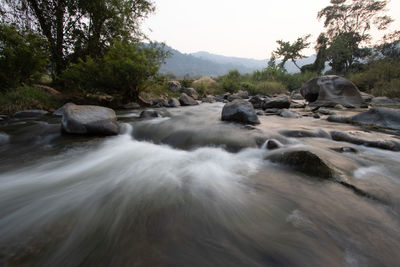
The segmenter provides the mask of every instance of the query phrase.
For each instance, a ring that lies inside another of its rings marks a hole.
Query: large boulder
[[[199,97],[199,95],[197,91],[193,88],[186,88],[183,90],[183,94],[184,93],[191,97],[195,100],[197,100]]]
[[[24,119],[35,118],[39,118],[48,114],[48,112],[44,110],[22,110],[24,111],[19,111],[14,114],[13,117],[16,118]]]
[[[70,105],[65,108],[61,123],[63,131],[67,133],[74,134],[97,135],[117,135],[119,132],[119,128],[114,110],[107,108],[99,106],[79,105]]]
[[[259,124],[260,122],[251,103],[245,100],[239,99],[238,99],[228,103],[223,107],[222,114],[222,120],[225,121],[231,121],[246,124],[253,124],[251,125]]]
[[[400,130],[400,110],[396,109],[380,107],[377,107],[356,115],[350,118],[350,122],[364,125],[368,125],[382,127],[391,129]]]
[[[72,103],[67,103],[65,104],[61,107],[52,113],[52,115],[58,117],[62,117],[66,108],[72,105],[76,105]]]
[[[199,103],[191,97],[185,93],[182,93],[179,99],[180,104],[183,106],[189,106],[198,105]]]
[[[351,82],[345,78],[334,75],[329,75],[316,78],[310,80],[304,84],[300,91],[302,96],[309,102],[311,106],[316,106],[333,107],[338,104],[342,105],[346,107],[364,106],[365,103],[357,87]]]
[[[280,95],[282,96],[278,96],[271,98],[265,99],[263,104],[262,107],[264,110],[269,109],[277,108],[278,109],[289,109],[291,104],[291,101],[289,97],[285,95]]]
[[[173,92],[177,92],[181,90],[182,87],[181,86],[180,82],[176,81],[169,81],[168,84],[168,89]]]

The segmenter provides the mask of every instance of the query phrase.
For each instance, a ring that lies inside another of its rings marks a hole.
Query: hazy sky
[[[276,47],[276,40],[282,39],[288,41],[292,41],[299,37],[309,33],[313,35],[310,40],[314,41],[323,29],[323,24],[316,19],[318,11],[329,5],[330,0],[153,0],[156,6],[156,13],[151,15],[144,23],[143,28],[152,40],[163,42],[184,53],[203,51],[224,55],[262,59],[267,58]],[[391,26],[400,30],[400,0],[392,0],[388,7],[388,14],[397,21]],[[314,49],[309,49],[306,54],[314,54]]]

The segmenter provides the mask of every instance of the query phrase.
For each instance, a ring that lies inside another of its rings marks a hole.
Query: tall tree
[[[53,74],[58,75],[67,67],[69,60],[72,60],[89,55],[95,58],[102,54],[105,47],[110,45],[112,39],[131,41],[135,39],[139,39],[143,36],[139,27],[141,20],[154,10],[153,4],[147,0],[0,0],[1,6],[8,6],[4,9],[11,11],[2,19],[15,24],[40,32],[47,39],[50,48],[51,60],[53,64]]]
[[[369,55],[369,51],[363,47],[371,43],[372,37],[370,34],[371,29],[375,28],[381,31],[386,30],[393,20],[393,19],[385,14],[387,4],[388,0],[331,0],[330,5],[321,10],[318,14],[318,19],[323,19],[326,30],[325,36],[327,37],[327,46],[321,47],[324,51],[328,59],[333,70],[340,73],[349,71],[360,59]]]
[[[280,40],[277,41],[277,42],[279,46],[274,52],[273,50],[273,55],[274,59],[278,59],[282,58],[282,60],[279,66],[282,70],[283,69],[286,62],[290,60],[292,61],[297,68],[301,69],[296,62],[297,59],[305,58],[305,56],[301,54],[301,51],[310,46],[310,43],[306,41],[309,39],[310,35],[307,35],[303,37],[299,37],[295,42],[291,43],[286,41]]]
[[[318,19],[324,19],[324,26],[327,30],[327,35],[331,40],[337,36],[350,33],[356,34],[359,36],[360,42],[369,42],[371,39],[370,30],[374,27],[380,30],[386,30],[389,25],[393,22],[392,18],[384,14],[386,10],[388,0],[330,0],[331,5],[327,6],[318,13]]]

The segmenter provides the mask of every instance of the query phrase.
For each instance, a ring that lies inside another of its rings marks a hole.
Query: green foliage
[[[265,95],[282,94],[287,92],[287,89],[285,85],[280,82],[276,81],[262,81],[254,84],[249,83],[247,84],[242,84],[242,90],[246,90],[248,91],[250,95]]]
[[[154,6],[151,1],[143,0],[77,0],[71,1],[49,0],[0,0],[0,4],[4,9],[9,11],[2,19],[8,22],[15,24],[21,28],[28,28],[42,34],[48,40],[53,73],[58,75],[68,66],[70,62],[76,62],[78,58],[83,58],[90,56],[95,59],[102,57],[113,40],[117,39],[124,41],[136,41],[144,36],[139,27],[142,21],[149,14],[154,11]]]
[[[365,91],[371,93],[376,96],[400,97],[400,61],[395,58],[388,58],[370,62],[366,67],[365,65],[366,70],[358,73],[353,73],[349,75],[349,79],[357,85],[360,90]]]
[[[354,64],[358,64],[360,60],[370,55],[370,50],[360,48],[364,45],[369,44],[372,38],[370,32],[373,27],[380,31],[386,30],[393,20],[393,19],[384,14],[388,0],[376,1],[378,0],[331,0],[331,4],[320,11],[318,14],[318,19],[324,19],[324,26],[326,29],[326,33],[320,35],[328,37],[324,45],[317,48],[318,53],[323,52],[332,68],[332,72],[342,74],[350,72],[354,68]]]
[[[275,81],[280,83],[284,85],[287,90],[291,91],[299,88],[307,81],[312,78],[320,76],[314,72],[308,72],[291,74],[281,69],[269,67],[261,71],[255,71],[252,76],[252,81],[256,83],[262,81]]]
[[[222,90],[222,91],[227,92],[233,93],[238,91],[240,88],[241,76],[238,70],[230,70],[227,75],[222,76],[220,79],[220,86]]]
[[[301,51],[309,47],[310,43],[308,42],[307,41],[311,35],[307,35],[303,37],[299,37],[296,41],[292,43],[281,40],[278,40],[279,47],[273,52],[272,57],[273,61],[276,59],[282,58],[282,60],[279,66],[282,70],[284,67],[285,63],[289,60],[291,60],[297,68],[302,69],[296,64],[296,59],[300,59],[305,57],[305,56],[301,54]],[[270,61],[268,64],[270,67],[274,67],[274,63]]]
[[[106,53],[104,57],[97,62],[88,56],[85,61],[81,60],[78,63],[74,64],[63,73],[61,78],[66,88],[73,88],[85,91],[91,90],[94,91],[99,91],[112,94],[119,94],[129,99],[137,99],[140,91],[144,89],[149,81],[156,78],[160,66],[167,54],[162,46],[152,44],[148,45],[142,44],[128,44],[116,41]]]
[[[192,82],[193,84],[194,79],[186,78],[186,77],[180,81],[182,87],[184,88],[188,88],[192,87]]]
[[[22,87],[18,87],[14,89],[7,92],[1,93],[0,91],[0,112],[3,113],[11,114],[17,111],[27,109],[43,109],[47,110],[55,108],[60,104],[53,99],[47,94],[43,91],[39,89],[32,87],[24,86]]]
[[[41,75],[45,72],[46,65],[48,61],[45,53],[46,49],[46,43],[40,36],[29,31],[19,31],[13,26],[2,24],[0,27],[0,91],[4,91],[11,88],[39,79]]]
[[[327,30],[327,35],[331,41],[337,36],[350,33],[359,35],[360,42],[367,42],[371,40],[371,36],[369,32],[373,26],[380,31],[387,29],[387,28],[393,20],[388,16],[383,14],[388,1],[386,0],[379,1],[375,0],[331,0],[331,5],[324,8],[318,14],[318,19],[324,19],[324,26]]]

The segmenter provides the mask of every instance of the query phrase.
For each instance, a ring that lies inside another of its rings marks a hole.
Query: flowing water
[[[119,116],[124,132],[119,136],[103,138],[67,136],[60,134],[59,119],[36,121],[10,121],[0,126],[0,266],[400,266],[400,153],[352,145],[321,138],[290,139],[279,134],[281,129],[323,130],[336,129],[354,131],[377,138],[396,138],[380,133],[365,132],[353,126],[333,124],[311,118],[285,119],[274,116],[260,118],[262,123],[256,130],[250,130],[235,124],[220,122],[221,104],[206,104],[196,107],[172,109],[162,112],[166,117],[140,121],[137,112],[125,112]],[[269,138],[274,138],[283,144],[282,150],[301,149],[314,151],[335,168],[348,183],[367,193],[362,195],[339,183],[307,176],[288,167],[272,163],[265,159],[271,152],[261,146]],[[343,146],[356,148],[358,153],[338,153],[329,148]]]

